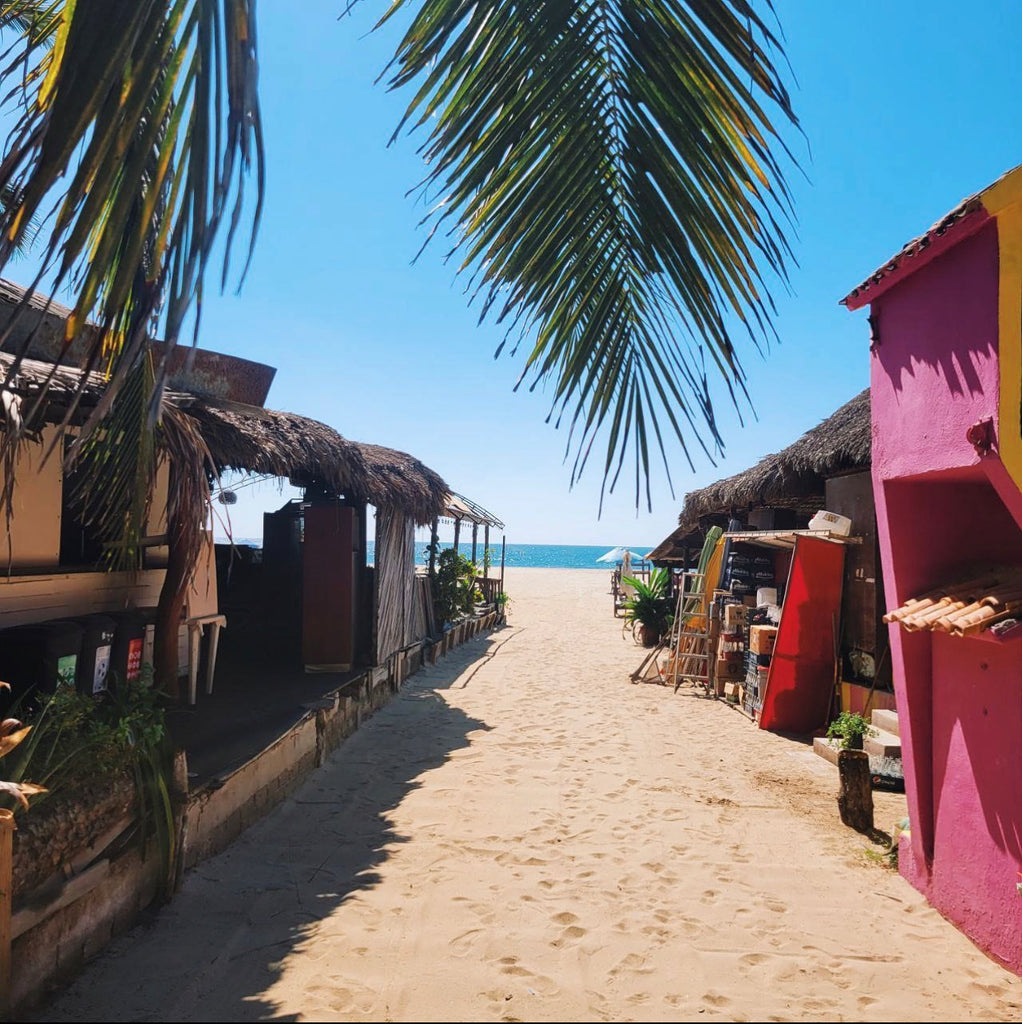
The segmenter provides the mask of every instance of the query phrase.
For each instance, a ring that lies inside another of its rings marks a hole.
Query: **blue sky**
[[[599,472],[590,472],[572,491],[563,457],[565,436],[544,423],[548,400],[541,394],[511,393],[521,363],[506,356],[492,360],[501,332],[477,321],[437,247],[410,265],[423,237],[416,225],[423,211],[404,194],[423,175],[413,140],[385,148],[402,108],[402,97],[373,84],[396,41],[393,32],[368,33],[381,3],[361,3],[353,16],[337,19],[346,0],[303,0],[302,5],[266,0],[259,5],[262,102],[268,153],[267,205],[254,262],[242,293],[206,299],[201,344],[278,367],[268,405],[314,416],[350,436],[410,451],[442,474],[452,486],[501,515],[514,542],[654,544],[673,528],[683,493],[746,467],[818,422],[868,383],[867,333],[862,314],[850,315],[837,302],[862,277],[959,201],[1022,160],[1022,63],[1017,58],[1022,6],[1011,0],[900,0],[896,3],[775,0],[797,82],[794,101],[808,139],[791,138],[806,175],[791,174],[799,221],[791,296],[778,292],[780,344],[763,361],[749,347],[744,359],[759,419],[741,428],[723,404],[719,408],[728,456],[715,467],[702,460],[693,474],[675,452],[675,499],[658,472],[652,514],[637,513],[627,485],[608,499],[598,520]],[[282,502],[276,487],[242,490],[231,515],[235,536],[259,535],[262,511]]]

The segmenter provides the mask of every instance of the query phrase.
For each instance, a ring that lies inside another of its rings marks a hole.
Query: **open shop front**
[[[846,548],[861,540],[826,530],[736,531],[724,534],[719,579],[715,582],[709,621],[710,681],[716,693],[739,705],[764,729],[808,735],[826,727],[834,710],[840,669],[840,627]]]

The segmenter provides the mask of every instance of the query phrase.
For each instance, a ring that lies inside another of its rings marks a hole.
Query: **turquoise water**
[[[612,568],[609,564],[596,562],[598,558],[611,549],[612,545],[558,545],[536,544],[508,544],[506,550],[506,565],[513,567],[563,568],[584,569]],[[416,541],[416,559],[418,564],[426,564],[425,541]],[[499,568],[501,551],[499,543],[495,545],[491,544],[491,565]],[[653,545],[627,545],[634,554],[643,556],[650,551]],[[471,541],[470,536],[467,543],[463,540],[458,548],[463,554],[471,555]],[[259,545],[259,540],[237,539],[235,543]],[[368,553],[370,564],[373,560],[374,543],[370,541]],[[481,539],[476,550],[478,561],[483,559]]]
[[[506,549],[506,565],[524,567],[590,569],[605,568],[609,569],[614,566],[596,561],[599,557],[609,551],[612,545],[588,546],[584,545],[509,544]],[[629,549],[635,554],[643,557],[654,545],[630,545]],[[491,547],[491,558],[493,566],[500,566],[500,547]],[[464,553],[471,555],[471,541],[468,545],[462,544],[459,549]],[[417,558],[421,558],[422,550],[417,551]],[[477,553],[482,558],[481,547]]]

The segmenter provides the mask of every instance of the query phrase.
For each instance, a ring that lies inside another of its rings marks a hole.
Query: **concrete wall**
[[[954,245],[945,237],[942,254],[909,270],[873,300],[874,345],[872,351],[873,473],[881,556],[888,608],[957,577],[969,567],[986,562],[1022,564],[1022,496],[997,455],[1002,444],[1000,410],[1004,345],[1000,321],[1000,237],[997,219],[974,220]],[[1016,889],[1022,862],[1018,838],[1022,828],[1022,765],[1017,754],[1022,738],[1022,641],[1003,645],[990,638],[955,638],[923,632],[909,634],[892,625],[890,639],[911,829],[901,848],[900,870],[943,914],[963,929],[981,948],[1016,971],[1022,971],[1022,902]],[[988,419],[992,449],[982,454],[967,437],[970,426]]]
[[[181,864],[186,869],[228,847],[241,833],[298,788],[305,778],[348,736],[392,697],[424,661],[424,648],[417,646],[394,654],[386,664],[373,669],[323,698],[322,706],[307,714],[282,736],[245,765],[188,795],[181,821]],[[101,858],[67,882],[62,893],[41,912],[34,911],[32,924],[17,936],[13,949],[14,1009],[20,1015],[39,1003],[53,987],[67,981],[113,937],[131,928],[158,893],[159,858],[153,853],[143,861],[134,847],[113,859]],[[431,663],[458,644],[496,626],[497,616],[493,614],[460,624],[429,651]]]

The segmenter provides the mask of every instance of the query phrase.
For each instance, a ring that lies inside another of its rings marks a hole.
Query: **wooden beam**
[[[477,561],[477,549],[478,527],[478,523],[473,523],[472,534],[472,554],[471,559],[474,566]]]
[[[461,519],[458,517],[455,521],[455,528],[454,535],[453,550],[457,553],[459,549]]]

